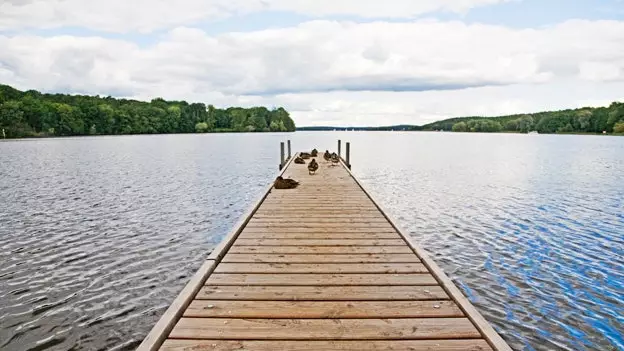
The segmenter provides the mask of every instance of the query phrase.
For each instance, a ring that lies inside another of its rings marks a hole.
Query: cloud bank
[[[397,0],[270,0],[177,0],[173,2],[169,0],[112,0],[104,1],[82,0],[4,0],[0,5],[0,30],[11,30],[27,28],[42,28],[77,27],[120,33],[136,31],[145,33],[167,28],[192,25],[204,20],[215,20],[243,14],[272,11],[277,12],[290,12],[313,17],[345,15],[367,18],[410,18],[437,11],[464,13],[472,8],[505,2],[510,0]]]
[[[258,104],[287,107],[299,125],[385,125],[399,123],[422,123],[449,116],[468,115],[491,115],[601,104],[624,97],[624,22],[573,20],[542,28],[528,29],[427,19],[390,22],[378,20],[367,22],[324,20],[311,20],[292,27],[211,35],[199,28],[179,26],[159,34],[152,45],[139,45],[129,40],[104,38],[100,36],[43,36],[14,33],[0,34],[0,81],[21,88],[150,99],[156,96],[205,102],[221,106],[234,104],[246,106]],[[144,21],[151,26],[141,27],[141,15],[128,12],[116,20],[128,24],[124,30],[165,27],[195,13],[197,17],[230,15],[236,11],[260,11],[264,8],[295,11],[317,15],[349,13],[365,16],[381,13],[377,2],[362,2],[360,7],[347,0],[324,8],[325,1],[244,1],[245,6],[231,2],[183,0],[189,5],[176,12],[158,1],[150,1],[152,14],[162,10],[162,19]],[[396,0],[392,10],[407,16],[436,10],[459,11],[497,1],[427,1],[417,2]],[[14,16],[1,12],[7,8],[15,13],[35,6],[44,7],[43,1],[11,0],[0,5],[0,22],[6,26]],[[54,0],[45,3],[51,6],[46,18],[59,11],[68,22],[77,17],[59,10],[74,0]],[[100,8],[93,9],[92,28],[100,27],[95,17]],[[101,26],[114,28],[115,20]],[[115,0],[105,5],[115,8]],[[136,14],[137,21],[128,20]]]

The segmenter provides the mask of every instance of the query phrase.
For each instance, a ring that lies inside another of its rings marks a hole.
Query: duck
[[[318,151],[317,149],[313,149],[311,152],[311,156],[313,157],[317,157],[318,155]]]
[[[340,162],[340,158],[339,157],[336,153],[332,153],[331,156],[331,162],[335,165],[339,163]]]
[[[306,163],[304,159],[300,157],[296,157],[294,161],[294,163],[299,164],[304,164]]]
[[[312,160],[308,165],[309,174],[316,174],[314,173],[318,170],[319,166],[315,159],[312,159]]]
[[[326,150],[323,157],[325,157],[323,158],[327,161],[331,160],[331,155],[328,150]]]
[[[311,157],[310,153],[304,152],[302,152],[301,151],[300,156],[302,159],[307,159],[311,158]]]
[[[292,189],[296,188],[299,184],[300,183],[290,178],[284,179],[283,177],[279,176],[275,179],[274,185],[275,189]]]

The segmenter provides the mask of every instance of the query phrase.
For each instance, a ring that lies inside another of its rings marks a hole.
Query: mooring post
[[[350,158],[350,142],[346,142],[346,164],[349,169],[351,169]]]
[[[337,146],[338,152],[338,156],[341,157],[341,140],[338,140],[338,148]]]
[[[285,163],[285,144],[286,143],[282,142],[280,144],[280,159],[279,170],[283,170],[282,169]]]
[[[292,158],[291,157],[291,141],[289,140],[287,140],[288,155],[288,159]]]

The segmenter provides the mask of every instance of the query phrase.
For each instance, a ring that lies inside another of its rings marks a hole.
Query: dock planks
[[[378,350],[511,350],[508,346],[426,254],[401,233],[342,163],[336,166],[317,158],[321,167],[314,176],[309,175],[305,165],[288,163],[282,174],[302,182],[298,188],[289,190],[270,189],[219,247],[212,254],[141,345],[138,350]]]

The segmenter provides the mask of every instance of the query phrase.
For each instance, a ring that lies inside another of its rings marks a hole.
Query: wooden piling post
[[[289,140],[287,140],[288,157],[289,160],[291,157],[291,141]]]
[[[346,164],[349,169],[351,169],[350,158],[350,142],[347,142],[346,145]]]
[[[341,157],[341,140],[338,140],[338,146],[337,148],[338,156]]]
[[[282,142],[280,144],[280,159],[279,170],[283,170],[282,169],[285,163],[285,144],[286,143]]]

